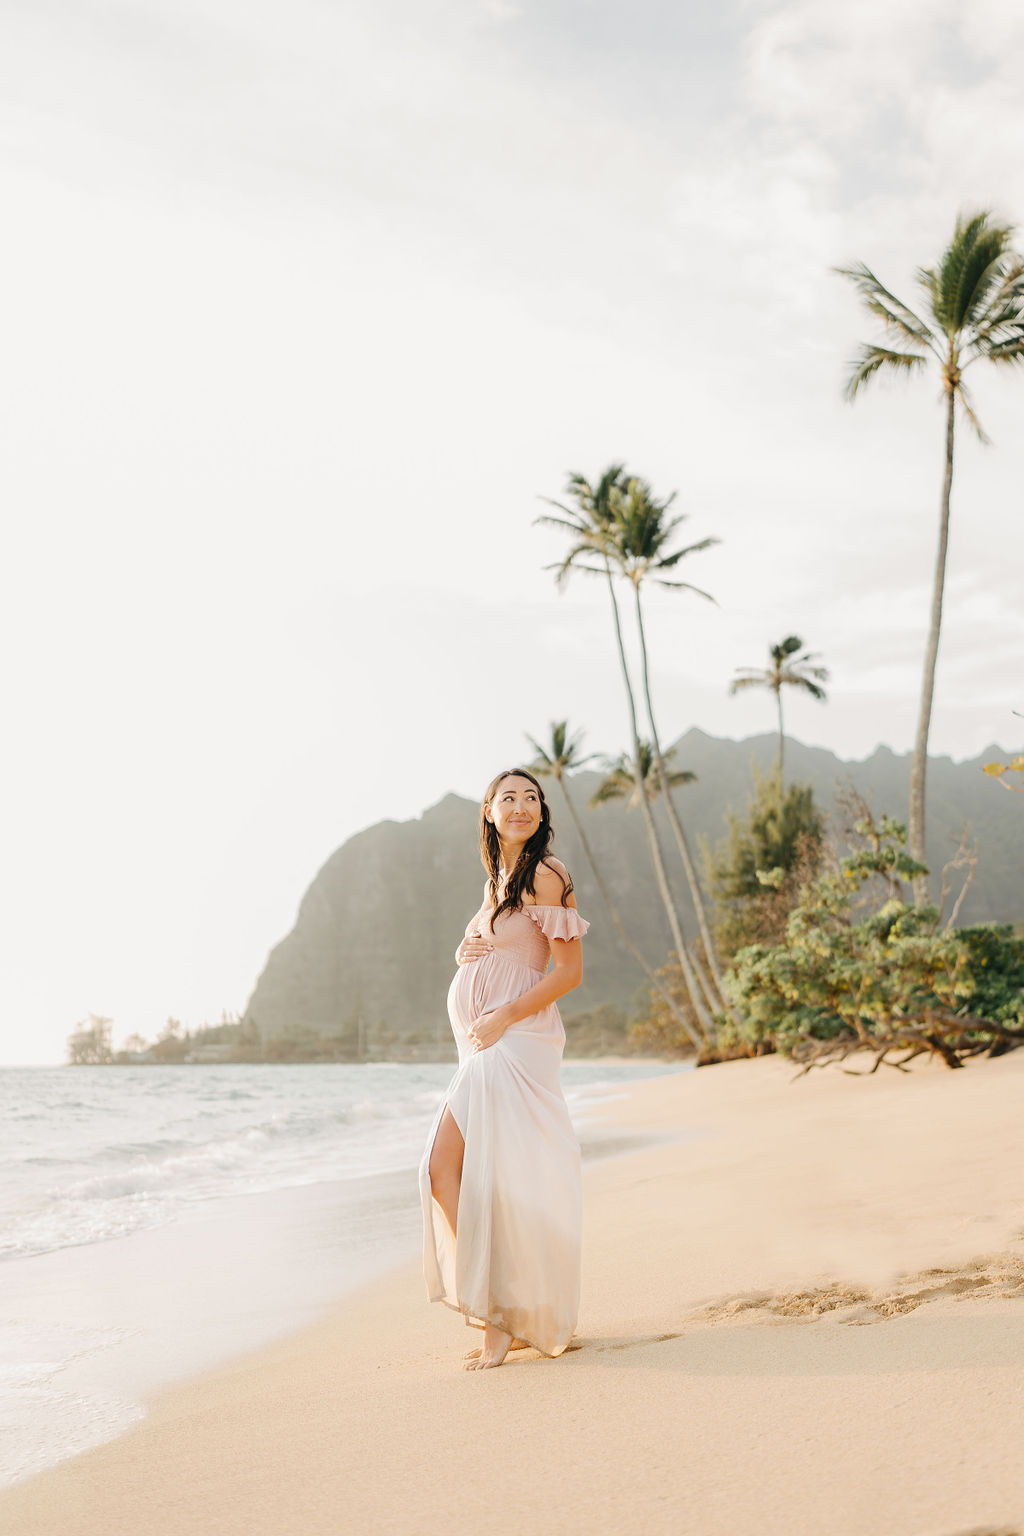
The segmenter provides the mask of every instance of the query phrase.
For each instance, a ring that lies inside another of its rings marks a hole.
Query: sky
[[[848,759],[912,745],[942,470],[942,410],[934,378],[874,388],[851,406],[841,397],[845,366],[872,328],[833,266],[860,258],[910,301],[916,267],[939,258],[960,208],[985,207],[1024,225],[1024,14],[1007,0],[836,3],[832,0],[632,0],[273,0],[4,0],[0,10],[0,124],[5,320],[0,362],[4,802],[0,1062],[60,1062],[69,1030],[90,1012],[113,1017],[115,1042],[177,1016],[190,1029],[240,1009],[318,868],[345,838],[383,818],[410,819],[450,791],[473,796],[555,718],[571,717],[593,751],[619,753],[627,730],[603,591],[583,577],[555,590],[560,537],[534,521],[571,473],[623,461],[686,514],[680,536],[721,542],[686,561],[685,575],[717,601],[667,591],[650,598],[655,690],[666,740],[692,727],[738,739],[773,728],[771,696],[727,693],[735,667],[763,664],[768,644],[795,631],[830,667],[829,703],[790,699],[787,729]],[[959,758],[1020,743],[1024,374],[976,369],[973,389],[992,447],[961,434],[932,750]]]

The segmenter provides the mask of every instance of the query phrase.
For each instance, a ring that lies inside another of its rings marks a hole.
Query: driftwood
[[[801,1077],[816,1067],[842,1063],[852,1054],[865,1051],[874,1052],[874,1063],[864,1071],[843,1067],[847,1075],[872,1075],[882,1064],[905,1072],[909,1061],[924,1053],[936,1054],[951,1068],[960,1068],[971,1057],[983,1054],[994,1057],[1024,1045],[1024,1028],[1012,1028],[997,1021],[973,1015],[951,1013],[934,1008],[915,1020],[903,1019],[893,1022],[888,1034],[850,1029],[828,1040],[801,1039],[793,1048],[790,1058],[801,1066],[796,1078]],[[970,1034],[984,1034],[990,1038],[981,1041],[963,1039]],[[906,1051],[900,1060],[889,1060],[890,1053]]]

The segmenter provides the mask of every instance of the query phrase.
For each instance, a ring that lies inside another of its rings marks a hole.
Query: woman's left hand
[[[466,1029],[474,1053],[488,1048],[498,1041],[508,1026],[503,1017],[501,1008],[476,1017]]]

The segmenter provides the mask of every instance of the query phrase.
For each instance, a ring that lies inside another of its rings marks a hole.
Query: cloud
[[[832,0],[792,0],[751,26],[746,42],[747,82],[751,104],[768,118],[810,127],[831,138],[872,131],[882,105],[907,104],[927,90],[939,40],[957,12],[952,0],[904,0],[896,7],[884,0],[861,0],[857,6],[836,5]]]
[[[947,221],[951,186],[959,199],[984,201],[998,185],[1008,199],[1019,198],[1022,186],[1019,84],[1024,53],[1024,12],[996,0],[966,10],[954,0],[864,0],[857,6],[836,5],[833,0],[793,0],[755,21],[747,35],[745,52],[749,107],[763,122],[827,145],[849,177],[847,188],[867,204],[888,193],[937,214],[940,201]]]

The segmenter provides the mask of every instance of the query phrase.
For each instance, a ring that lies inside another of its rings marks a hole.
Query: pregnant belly
[[[452,1023],[463,1028],[475,1018],[515,999],[535,984],[541,973],[495,949],[478,960],[459,967],[450,987],[448,1001]]]

